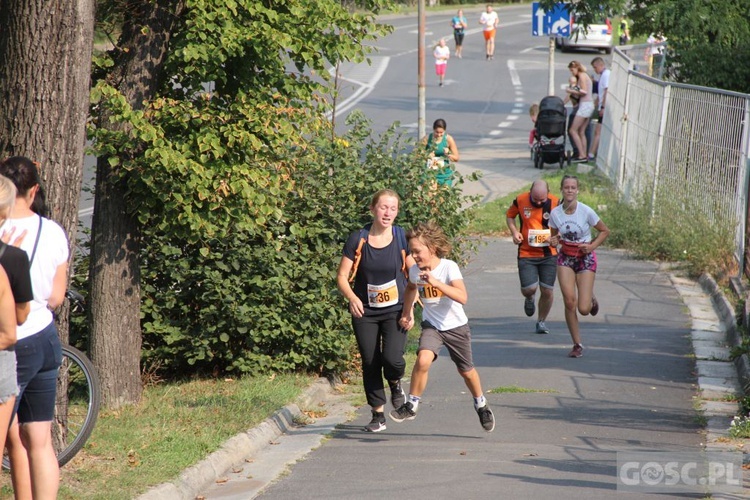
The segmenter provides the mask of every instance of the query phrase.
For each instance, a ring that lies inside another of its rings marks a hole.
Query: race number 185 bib
[[[369,306],[373,308],[381,308],[391,306],[397,304],[399,299],[397,283],[395,279],[382,285],[376,285],[368,284],[367,289]]]
[[[551,236],[551,232],[550,229],[529,229],[528,234],[528,242],[529,246],[534,247],[549,247],[549,240]]]

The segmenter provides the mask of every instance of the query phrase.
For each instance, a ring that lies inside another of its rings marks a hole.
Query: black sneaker
[[[389,382],[389,385],[391,393],[391,402],[394,409],[398,409],[405,403],[406,399],[405,394],[401,386],[400,379],[394,383]]]
[[[416,413],[413,409],[411,402],[406,402],[397,409],[394,410],[389,413],[390,418],[396,422],[400,423],[406,420],[414,420],[416,417]]]
[[[485,431],[490,432],[494,430],[495,426],[495,422],[494,415],[492,411],[487,404],[483,407],[476,409],[481,424]]]
[[[533,296],[531,297],[526,297],[524,304],[524,308],[525,314],[529,317],[533,316],[535,312],[535,307],[534,298]]]
[[[379,412],[372,410],[372,419],[369,424],[364,427],[362,431],[369,432],[378,432],[386,430],[386,420],[383,412]]]

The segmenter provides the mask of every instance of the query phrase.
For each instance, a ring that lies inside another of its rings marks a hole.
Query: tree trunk
[[[86,119],[88,112],[94,21],[94,0],[5,0],[0,3],[0,153],[4,157],[12,155],[23,155],[39,163],[41,177],[51,215],[66,231],[70,244],[70,263],[72,268],[77,229],[83,165]],[[67,314],[59,314],[60,336],[67,341]]]
[[[139,401],[142,393],[140,370],[141,347],[139,233],[134,209],[127,204],[127,177],[110,165],[107,157],[99,157],[97,169],[90,266],[90,317],[93,361],[99,372],[102,389],[102,400],[105,407],[114,408]],[[114,50],[114,66],[106,81],[121,92],[133,109],[143,109],[144,103],[153,98],[161,83],[163,68],[172,32],[184,8],[184,0],[139,0],[128,3],[128,11],[118,45]],[[118,129],[122,126],[113,123],[104,115],[99,117],[98,127]],[[125,151],[121,156],[138,155],[138,151]]]

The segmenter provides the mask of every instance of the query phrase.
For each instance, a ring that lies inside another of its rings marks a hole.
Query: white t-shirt
[[[551,211],[549,223],[550,228],[558,229],[559,234],[562,240],[571,243],[588,243],[592,240],[591,235],[591,228],[598,223],[600,219],[596,212],[588,206],[578,201],[574,214],[566,214],[561,203]]]
[[[606,98],[606,94],[608,89],[609,84],[609,80],[611,72],[609,69],[604,69],[604,70],[599,77],[598,85],[599,105],[599,109],[601,109],[603,102]]]
[[[435,65],[447,64],[447,59],[450,55],[450,50],[448,46],[438,46],[434,50],[433,55],[435,58]]]
[[[494,11],[487,13],[486,11],[481,14],[480,19],[480,23],[484,24],[484,30],[487,31],[495,29],[495,24],[499,19],[497,13]]]
[[[31,263],[30,274],[34,299],[30,304],[30,312],[27,319],[22,325],[17,327],[17,336],[19,340],[30,336],[39,332],[51,323],[53,319],[52,313],[47,307],[47,301],[52,291],[53,278],[59,266],[68,261],[69,250],[67,238],[64,229],[51,219],[42,218],[41,233],[34,257]],[[18,236],[25,230],[27,232],[20,248],[25,251],[31,260],[32,254],[39,229],[40,216],[33,215],[18,219],[8,219],[0,229],[4,231],[15,228],[14,236]]]
[[[420,298],[424,307],[423,312],[423,319],[431,324],[440,331],[453,329],[468,323],[468,319],[461,304],[443,295],[438,289],[427,284],[423,284],[419,279],[419,267],[415,265],[409,269],[409,281],[417,285]],[[456,262],[442,258],[437,267],[431,271],[432,276],[444,283],[449,284],[456,280],[464,280]]]

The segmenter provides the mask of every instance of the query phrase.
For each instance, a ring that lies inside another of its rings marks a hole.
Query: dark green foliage
[[[453,235],[467,226],[469,213],[457,210],[463,200],[458,189],[439,191],[436,198],[430,198],[423,179],[422,159],[406,153],[404,141],[391,131],[372,141],[368,124],[355,115],[350,135],[332,140],[319,135],[294,168],[287,171],[287,190],[266,197],[266,202],[274,200],[278,212],[263,221],[262,227],[254,220],[236,221],[223,237],[192,242],[173,236],[168,239],[147,224],[150,244],[144,256],[143,314],[144,348],[150,364],[158,359],[162,367],[184,373],[195,370],[261,372],[300,369],[322,372],[340,371],[347,366],[353,346],[348,310],[335,285],[335,274],[345,237],[370,219],[367,209],[372,193],[383,187],[393,187],[406,196],[399,222],[405,226],[434,215]],[[429,198],[449,209],[431,214]],[[471,245],[459,239],[458,251],[466,254]],[[223,210],[231,223],[231,211]],[[165,227],[175,228],[173,221]]]
[[[745,62],[750,54],[750,3],[746,0],[645,0],[635,4],[629,15],[632,20],[631,33],[638,35],[662,32],[666,37],[669,48],[668,61],[671,77],[676,81],[746,93],[750,93],[750,70]]]

